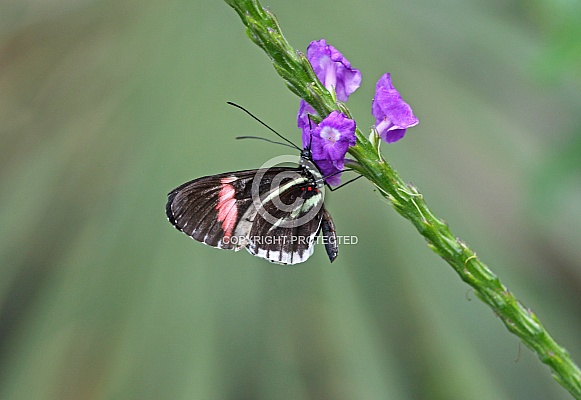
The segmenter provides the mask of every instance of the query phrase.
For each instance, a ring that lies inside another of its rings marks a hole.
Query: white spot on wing
[[[247,251],[251,254],[258,257],[262,258],[274,263],[279,264],[294,265],[305,261],[313,254],[315,245],[313,244],[307,248],[302,252],[302,256],[297,252],[291,252],[270,251],[270,252],[265,249],[254,246],[250,246],[246,247]]]

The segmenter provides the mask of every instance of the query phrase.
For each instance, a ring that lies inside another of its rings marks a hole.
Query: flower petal
[[[407,128],[417,125],[419,121],[415,116],[411,108],[402,98],[391,82],[390,74],[386,72],[379,80],[376,85],[376,92],[372,104],[372,113],[376,120],[376,129],[382,139],[389,143],[400,140],[405,134]]]
[[[307,50],[307,56],[318,78],[328,90],[335,92],[338,100],[347,101],[349,95],[355,91],[360,85],[361,81],[361,74],[359,70],[352,68],[350,63],[337,49],[332,46],[327,44],[325,39],[311,42]]]

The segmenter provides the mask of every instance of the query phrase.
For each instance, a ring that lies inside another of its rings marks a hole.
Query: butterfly
[[[338,253],[337,239],[334,222],[324,205],[324,194],[325,178],[314,162],[309,147],[301,151],[297,167],[274,167],[232,172],[198,178],[183,184],[170,192],[166,206],[166,214],[169,221],[175,228],[196,240],[212,247],[237,251],[244,248],[253,255],[278,264],[296,264],[306,261],[313,253],[316,242],[321,238],[331,263],[335,260]],[[245,111],[285,140],[290,142],[240,106],[234,105]]]

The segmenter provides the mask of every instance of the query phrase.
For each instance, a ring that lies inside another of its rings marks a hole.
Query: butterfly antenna
[[[281,145],[289,147],[294,148],[294,147],[286,143],[275,141],[266,138],[255,136],[239,136],[235,138],[238,139],[257,139],[266,141],[270,143]]]
[[[240,109],[245,112],[250,116],[268,129],[286,142],[291,146],[296,149],[300,151],[302,151],[302,149],[297,146],[289,140],[276,131],[253,114],[249,111],[243,107],[235,103],[231,102],[228,101],[227,104],[231,105]]]

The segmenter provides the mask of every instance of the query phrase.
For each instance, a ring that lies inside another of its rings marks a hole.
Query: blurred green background
[[[326,197],[340,235],[357,235],[359,244],[341,247],[338,259],[330,266],[321,247],[307,263],[291,267],[273,265],[248,254],[214,250],[195,242],[172,228],[163,215],[167,192],[185,181],[205,175],[256,167],[287,150],[261,141],[234,141],[235,135],[270,135],[265,129],[225,101],[241,103],[295,142],[301,141],[295,122],[298,99],[284,87],[265,55],[247,39],[237,15],[222,1],[2,0],[0,6],[0,399],[569,399],[569,395],[551,378],[548,368],[516,340],[441,259],[431,253],[420,236],[363,179]],[[277,15],[289,42],[303,51],[311,40],[324,38],[339,49],[363,75],[363,84],[348,103],[361,127],[371,126],[370,105],[376,81],[386,70],[421,122],[401,141],[382,150],[403,177],[418,186],[435,212],[450,224],[454,233],[470,244],[526,306],[533,308],[554,337],[581,363],[581,4],[574,1],[350,1],[264,0]]]

